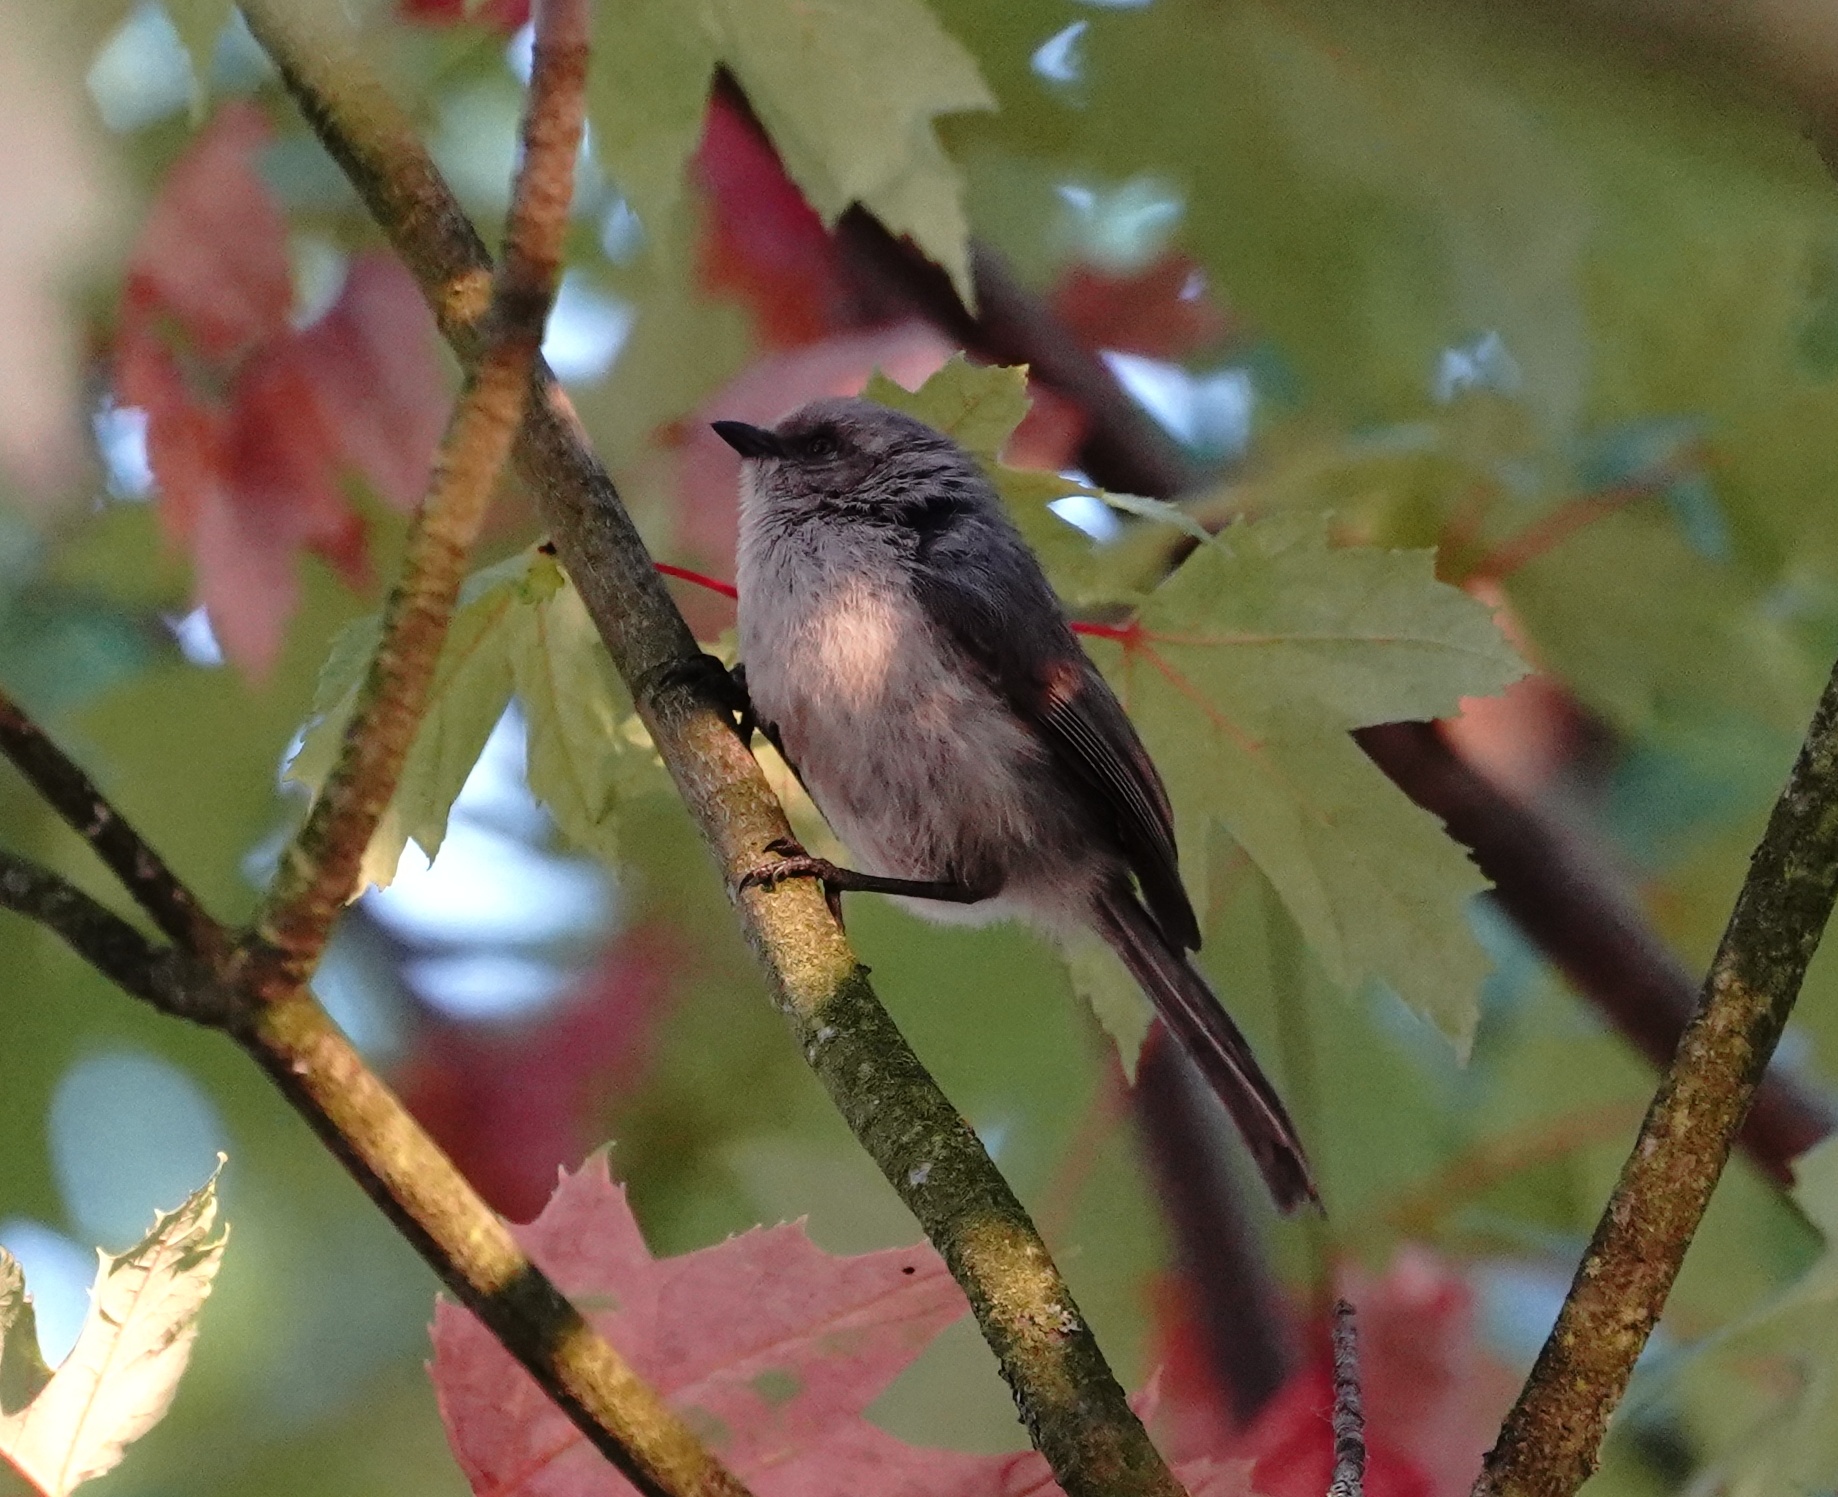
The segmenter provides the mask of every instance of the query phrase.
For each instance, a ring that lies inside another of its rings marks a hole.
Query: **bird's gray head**
[[[743,485],[743,501],[788,519],[819,515],[838,520],[890,521],[915,504],[931,505],[943,499],[969,504],[988,490],[977,461],[945,435],[909,415],[856,398],[830,398],[808,403],[769,429],[727,420],[713,423],[714,430],[747,461],[749,481]]]

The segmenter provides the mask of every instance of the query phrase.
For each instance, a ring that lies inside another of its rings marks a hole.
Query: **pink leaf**
[[[562,1180],[540,1217],[516,1234],[533,1258],[758,1496],[771,1497],[1045,1497],[1059,1491],[1036,1453],[984,1456],[911,1446],[867,1422],[865,1409],[934,1336],[963,1313],[966,1303],[938,1255],[926,1245],[846,1257],[824,1253],[795,1225],[756,1230],[678,1258],[654,1260],[602,1156]],[[496,1497],[624,1497],[633,1490],[554,1407],[470,1313],[443,1301],[436,1308],[432,1373],[449,1439],[475,1492]],[[1249,1463],[1197,1460],[1178,1468],[1193,1497],[1250,1497]]]
[[[325,557],[353,587],[368,582],[366,532],[341,483],[341,468],[355,467],[397,508],[411,507],[426,484],[447,405],[431,320],[406,270],[386,255],[359,255],[333,308],[304,335],[289,324],[292,290],[284,218],[255,165],[271,132],[255,108],[237,103],[222,110],[169,172],[134,249],[116,349],[117,400],[146,411],[148,459],[159,487],[161,517],[168,535],[191,552],[197,591],[227,656],[258,678],[273,665],[298,598],[297,557],[304,550]]]
[[[157,312],[177,322],[201,354],[220,358],[286,330],[293,294],[283,214],[257,170],[257,156],[273,135],[265,117],[252,105],[238,103],[223,107],[169,171],[142,228],[129,265],[128,312]]]
[[[437,330],[412,276],[395,256],[372,252],[354,257],[339,297],[327,313],[299,337],[300,356],[309,375],[327,427],[346,462],[363,474],[384,499],[399,509],[410,509],[425,493],[449,405],[437,353]]]

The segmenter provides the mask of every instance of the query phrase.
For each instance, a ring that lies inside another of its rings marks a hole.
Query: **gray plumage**
[[[1199,946],[1200,930],[1178,873],[1171,810],[1160,778],[1122,709],[1077,642],[1044,575],[973,456],[915,418],[860,400],[830,399],[807,405],[770,430],[722,421],[716,430],[744,456],[737,572],[740,647],[752,709],[865,875],[955,886],[954,902],[899,898],[927,918],[977,921],[1018,917],[1059,936],[1094,928],[1114,949],[1235,1119],[1280,1207],[1317,1198],[1294,1127],[1236,1027],[1184,955]]]

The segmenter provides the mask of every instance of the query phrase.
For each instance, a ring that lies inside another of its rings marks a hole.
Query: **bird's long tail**
[[[1273,1086],[1263,1073],[1244,1036],[1184,954],[1172,946],[1128,887],[1117,887],[1101,896],[1094,913],[1096,926],[1151,1001],[1177,1042],[1194,1062],[1235,1121],[1278,1207],[1287,1213],[1307,1201],[1319,1205],[1319,1197],[1297,1132]]]

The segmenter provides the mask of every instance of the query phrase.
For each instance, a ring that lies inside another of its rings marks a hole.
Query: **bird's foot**
[[[794,837],[778,838],[766,845],[766,851],[775,855],[773,861],[760,864],[744,873],[737,884],[737,892],[753,887],[769,890],[792,878],[815,878],[821,882],[828,906],[838,925],[842,924],[841,895],[844,886],[850,882],[849,872],[828,860],[810,855]]]
[[[713,654],[700,652],[692,655],[674,657],[653,668],[642,685],[653,692],[686,687],[714,703],[729,719],[744,743],[750,742],[755,725],[750,699],[745,682],[744,665],[729,667]]]

